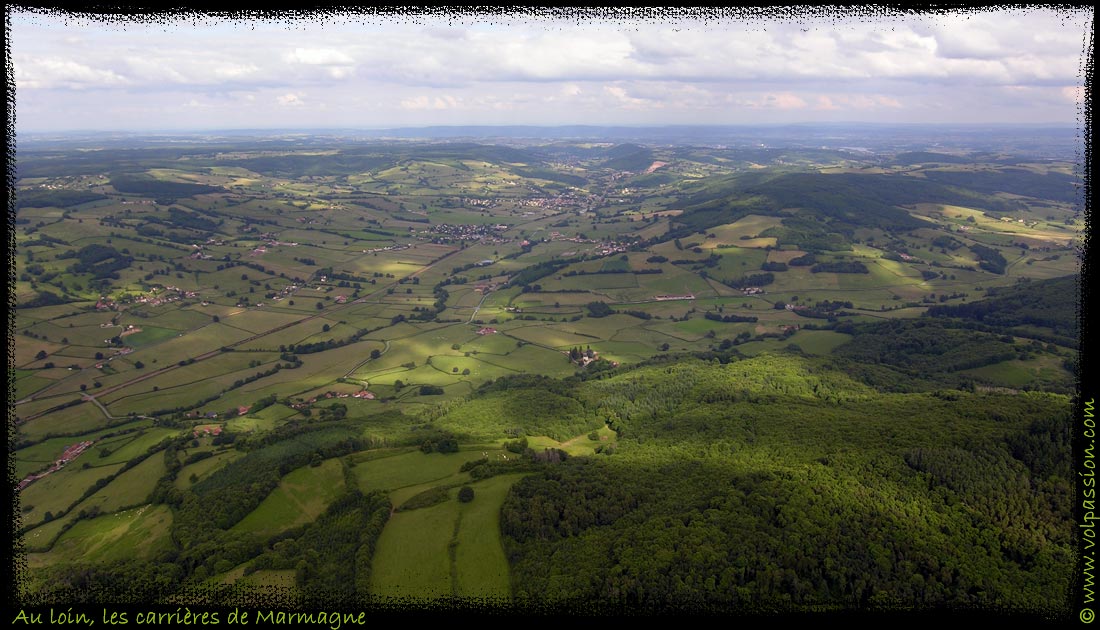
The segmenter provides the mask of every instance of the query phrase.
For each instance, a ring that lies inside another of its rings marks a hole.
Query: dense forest
[[[1037,328],[1049,329],[1049,335],[1054,337],[1059,344],[1074,345],[1079,334],[1079,323],[1076,313],[1076,297],[1079,293],[1077,276],[1066,276],[1056,279],[1025,282],[1011,288],[988,291],[986,299],[955,305],[939,305],[930,307],[927,314],[933,317],[961,318],[1034,335]]]
[[[835,605],[847,606],[956,604],[1046,606],[1049,594],[1068,588],[1071,537],[1068,401],[1052,395],[1018,396],[939,392],[871,396],[865,386],[791,355],[713,365],[682,363],[646,368],[587,384],[624,439],[613,457],[572,460],[518,484],[503,508],[502,529],[519,597],[580,598],[648,606],[723,603],[749,607]]]

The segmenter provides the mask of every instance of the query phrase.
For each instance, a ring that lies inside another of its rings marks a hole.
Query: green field
[[[458,468],[469,459],[468,454],[458,453],[435,453],[425,454],[418,451],[396,452],[386,457],[357,464],[353,470],[362,491],[379,490],[396,490],[429,482],[464,481],[469,479],[468,473],[458,473]]]
[[[13,359],[15,472],[20,479],[50,467],[73,443],[94,441],[80,457],[19,492],[35,590],[133,581],[142,562],[168,585],[167,603],[191,586],[283,587],[294,598],[316,584],[365,596],[428,598],[593,597],[647,604],[737,601],[803,611],[860,606],[933,609],[1047,602],[1070,587],[1072,529],[1065,508],[1069,435],[1064,410],[1075,376],[1072,350],[1081,334],[1069,300],[1083,229],[1069,140],[1049,130],[958,130],[949,142],[930,129],[899,140],[877,131],[857,140],[842,126],[823,137],[779,127],[758,138],[732,128],[703,143],[693,136],[624,140],[505,138],[482,142],[317,136],[126,139],[32,141],[21,149],[17,195]],[[599,354],[591,365],[568,357],[573,348]],[[752,316],[757,321],[715,322],[714,315]]]
[[[55,542],[49,553],[40,555],[38,561],[44,564],[54,564],[66,561],[73,557],[81,557],[91,562],[107,562],[132,558],[148,558],[160,551],[170,549],[169,532],[172,517],[170,509],[166,506],[146,505],[78,522]]]
[[[372,570],[371,592],[379,596],[430,599],[452,596],[506,598],[510,595],[507,563],[498,536],[500,507],[508,490],[523,475],[506,475],[471,484],[475,494],[474,500],[465,505],[456,500],[457,490],[452,490],[450,499],[434,506],[393,514],[380,539]]]
[[[319,467],[310,466],[291,472],[281,480],[278,488],[264,499],[260,506],[233,527],[232,531],[253,533],[265,537],[275,534],[295,526],[313,521],[327,506],[329,502],[343,491],[343,473],[339,460],[332,459],[323,461]]]

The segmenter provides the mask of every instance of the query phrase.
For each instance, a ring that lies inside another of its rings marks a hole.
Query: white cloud
[[[255,64],[231,64],[222,65],[214,69],[214,73],[218,78],[225,79],[239,79],[255,73],[260,69]]]
[[[807,103],[801,98],[791,93],[769,94],[764,100],[765,106],[770,107],[775,107],[781,109],[801,109],[807,107]]]
[[[287,107],[298,107],[303,105],[304,103],[301,98],[301,94],[288,93],[276,97],[276,101],[280,106]]]
[[[126,78],[108,69],[97,68],[75,61],[61,57],[46,57],[42,58],[25,57],[13,60],[14,70],[14,78],[19,89],[42,89],[57,88],[78,89],[125,85],[129,83]]]
[[[1078,103],[1083,101],[1085,95],[1084,86],[1066,86],[1061,88],[1060,93],[1067,100],[1074,103]]]
[[[836,105],[830,97],[822,95],[817,97],[815,109],[826,111],[833,111],[841,109]]]
[[[182,103],[228,103],[216,111],[245,119],[283,116],[297,124],[330,124],[338,111],[354,124],[386,124],[362,119],[362,109],[410,123],[461,123],[459,116],[484,122],[523,122],[655,121],[657,115],[679,123],[751,121],[764,113],[789,117],[937,113],[944,120],[1001,114],[1002,119],[1074,120],[1082,47],[1091,13],[1061,15],[1049,10],[1018,11],[978,10],[962,16],[904,16],[880,22],[851,20],[747,21],[587,22],[513,18],[484,23],[474,19],[358,20],[295,21],[291,29],[277,22],[236,23],[229,21],[111,24],[89,20],[65,22],[52,16],[12,17],[11,48],[20,105],[20,123],[68,124],[66,91],[80,89],[84,107],[103,107],[99,117],[125,125],[137,110],[154,119]],[[302,112],[315,112],[326,106],[326,118],[311,123]],[[1006,87],[1034,89],[1014,91],[1010,105],[1001,102]],[[1020,114],[1031,98],[1036,112]],[[251,102],[229,94],[255,94]],[[131,115],[119,115],[124,101]]]
[[[431,108],[431,98],[422,95],[414,97],[406,98],[401,100],[400,103],[401,108],[409,110],[423,110]]]
[[[288,63],[311,65],[352,65],[355,63],[354,59],[344,52],[335,49],[327,48],[297,48],[283,56],[284,60]]]

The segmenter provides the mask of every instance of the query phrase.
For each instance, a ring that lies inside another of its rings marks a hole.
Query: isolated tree
[[[460,502],[467,503],[471,502],[474,498],[475,494],[473,489],[469,486],[463,486],[459,491],[458,495],[458,499]]]

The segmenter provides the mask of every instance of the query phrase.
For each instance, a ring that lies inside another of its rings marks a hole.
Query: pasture
[[[318,466],[306,466],[293,471],[282,478],[277,488],[262,501],[259,506],[231,528],[231,531],[252,533],[262,537],[266,537],[279,533],[295,526],[313,522],[344,489],[343,469],[338,459],[325,460]]]

